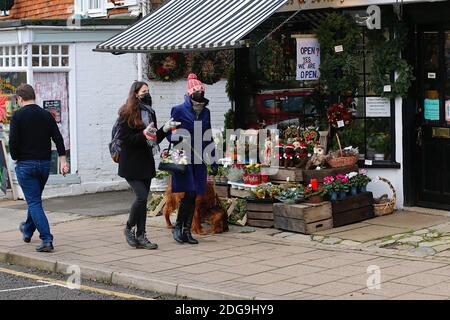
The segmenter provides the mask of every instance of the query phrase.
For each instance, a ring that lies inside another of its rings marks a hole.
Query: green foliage
[[[234,129],[234,122],[235,112],[230,108],[224,116],[225,120],[224,121],[224,128],[227,129]]]
[[[212,85],[220,80],[225,71],[226,63],[222,57],[218,52],[209,51],[195,54],[193,58],[192,65],[192,70],[197,76],[199,80],[206,84]]]
[[[318,27],[315,31],[321,47],[320,81],[325,85],[327,92],[334,94],[341,94],[349,91],[353,92],[358,85],[358,57],[356,51],[357,45],[361,38],[361,33],[359,28],[351,17],[335,13],[331,13],[324,19],[320,23]],[[343,46],[343,52],[335,52],[335,46]]]
[[[378,95],[388,98],[394,98],[398,96],[405,97],[414,79],[412,66],[408,64],[406,60],[400,58],[401,51],[405,48],[407,40],[407,30],[405,26],[401,24],[395,28],[395,37],[388,40],[384,35],[382,30],[373,30],[368,33],[369,39],[369,48],[373,53],[373,60],[372,71],[369,80],[369,87]],[[384,85],[391,85],[391,92],[384,92]],[[397,79],[393,80],[391,78],[395,71],[397,74]]]
[[[155,178],[158,179],[163,179],[165,177],[171,176],[169,175],[171,174],[166,171],[164,171],[158,170],[156,173],[156,174]]]
[[[272,39],[268,39],[263,43],[261,47],[261,51],[260,68],[261,75],[263,79],[269,82],[281,82],[284,78],[284,54],[283,49],[278,41]]]
[[[390,145],[389,136],[388,134],[383,132],[378,132],[380,133],[375,133],[371,135],[369,143],[369,146],[375,150],[377,152],[378,152],[382,153],[386,155],[390,152]]]
[[[238,221],[243,219],[247,212],[247,203],[245,199],[238,199],[235,201],[237,201],[236,205],[233,211],[230,215],[228,219],[228,222],[232,224],[236,224],[237,222]]]
[[[234,82],[234,74],[235,74],[233,66],[229,66],[226,71],[227,76],[226,91],[228,97],[230,101],[235,101]]]

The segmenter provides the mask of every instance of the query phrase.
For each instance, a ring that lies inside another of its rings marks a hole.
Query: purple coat
[[[202,140],[204,132],[212,128],[211,126],[210,110],[205,106],[204,108],[198,116],[193,109],[191,99],[187,96],[185,96],[184,103],[173,107],[171,111],[171,116],[174,120],[182,124],[177,128],[177,132],[174,134],[169,133],[167,139],[174,142],[176,145],[177,141],[175,138],[176,135],[182,135],[183,131],[186,130],[191,134],[191,145],[194,149],[194,123],[197,122],[197,127],[201,122],[202,134]],[[194,192],[200,195],[205,194],[207,178],[207,169],[205,163],[199,164],[191,164],[187,165],[187,171],[183,174],[172,174],[172,192]],[[201,145],[202,147],[202,154],[206,147],[213,142],[212,138],[207,141],[203,141]],[[194,155],[192,152],[191,157],[193,163]],[[215,156],[215,150],[213,149],[212,155]],[[212,165],[217,167],[217,162]],[[198,155],[200,150],[196,151]],[[211,146],[207,149],[210,150]]]

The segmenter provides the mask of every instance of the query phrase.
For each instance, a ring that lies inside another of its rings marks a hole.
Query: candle
[[[314,189],[314,191],[318,190],[318,180],[316,179],[311,179],[311,186],[313,191]]]

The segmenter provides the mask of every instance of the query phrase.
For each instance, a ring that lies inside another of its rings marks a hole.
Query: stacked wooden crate
[[[324,202],[317,204],[310,203],[294,204],[296,205],[289,204],[277,203],[273,205],[274,228],[306,234],[311,234],[320,231],[330,229],[333,227],[333,223],[331,203],[329,202]]]
[[[375,217],[374,216],[373,199],[373,195],[370,191],[352,196],[347,197],[342,200],[332,201],[333,226],[336,227],[342,226],[358,222]]]
[[[247,205],[247,223],[249,226],[260,227],[270,228],[274,227],[273,206],[273,202],[262,202],[252,201],[248,200]]]

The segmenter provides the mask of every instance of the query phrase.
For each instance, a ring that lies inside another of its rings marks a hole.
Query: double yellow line
[[[103,289],[82,285],[81,284],[79,290],[91,292],[104,295],[113,296],[125,299],[136,300],[156,300],[151,298],[114,291]],[[62,286],[68,289],[67,283],[64,281],[43,277],[36,275],[3,268],[0,268],[0,272],[3,273],[25,278],[50,284],[54,284],[56,286]]]

